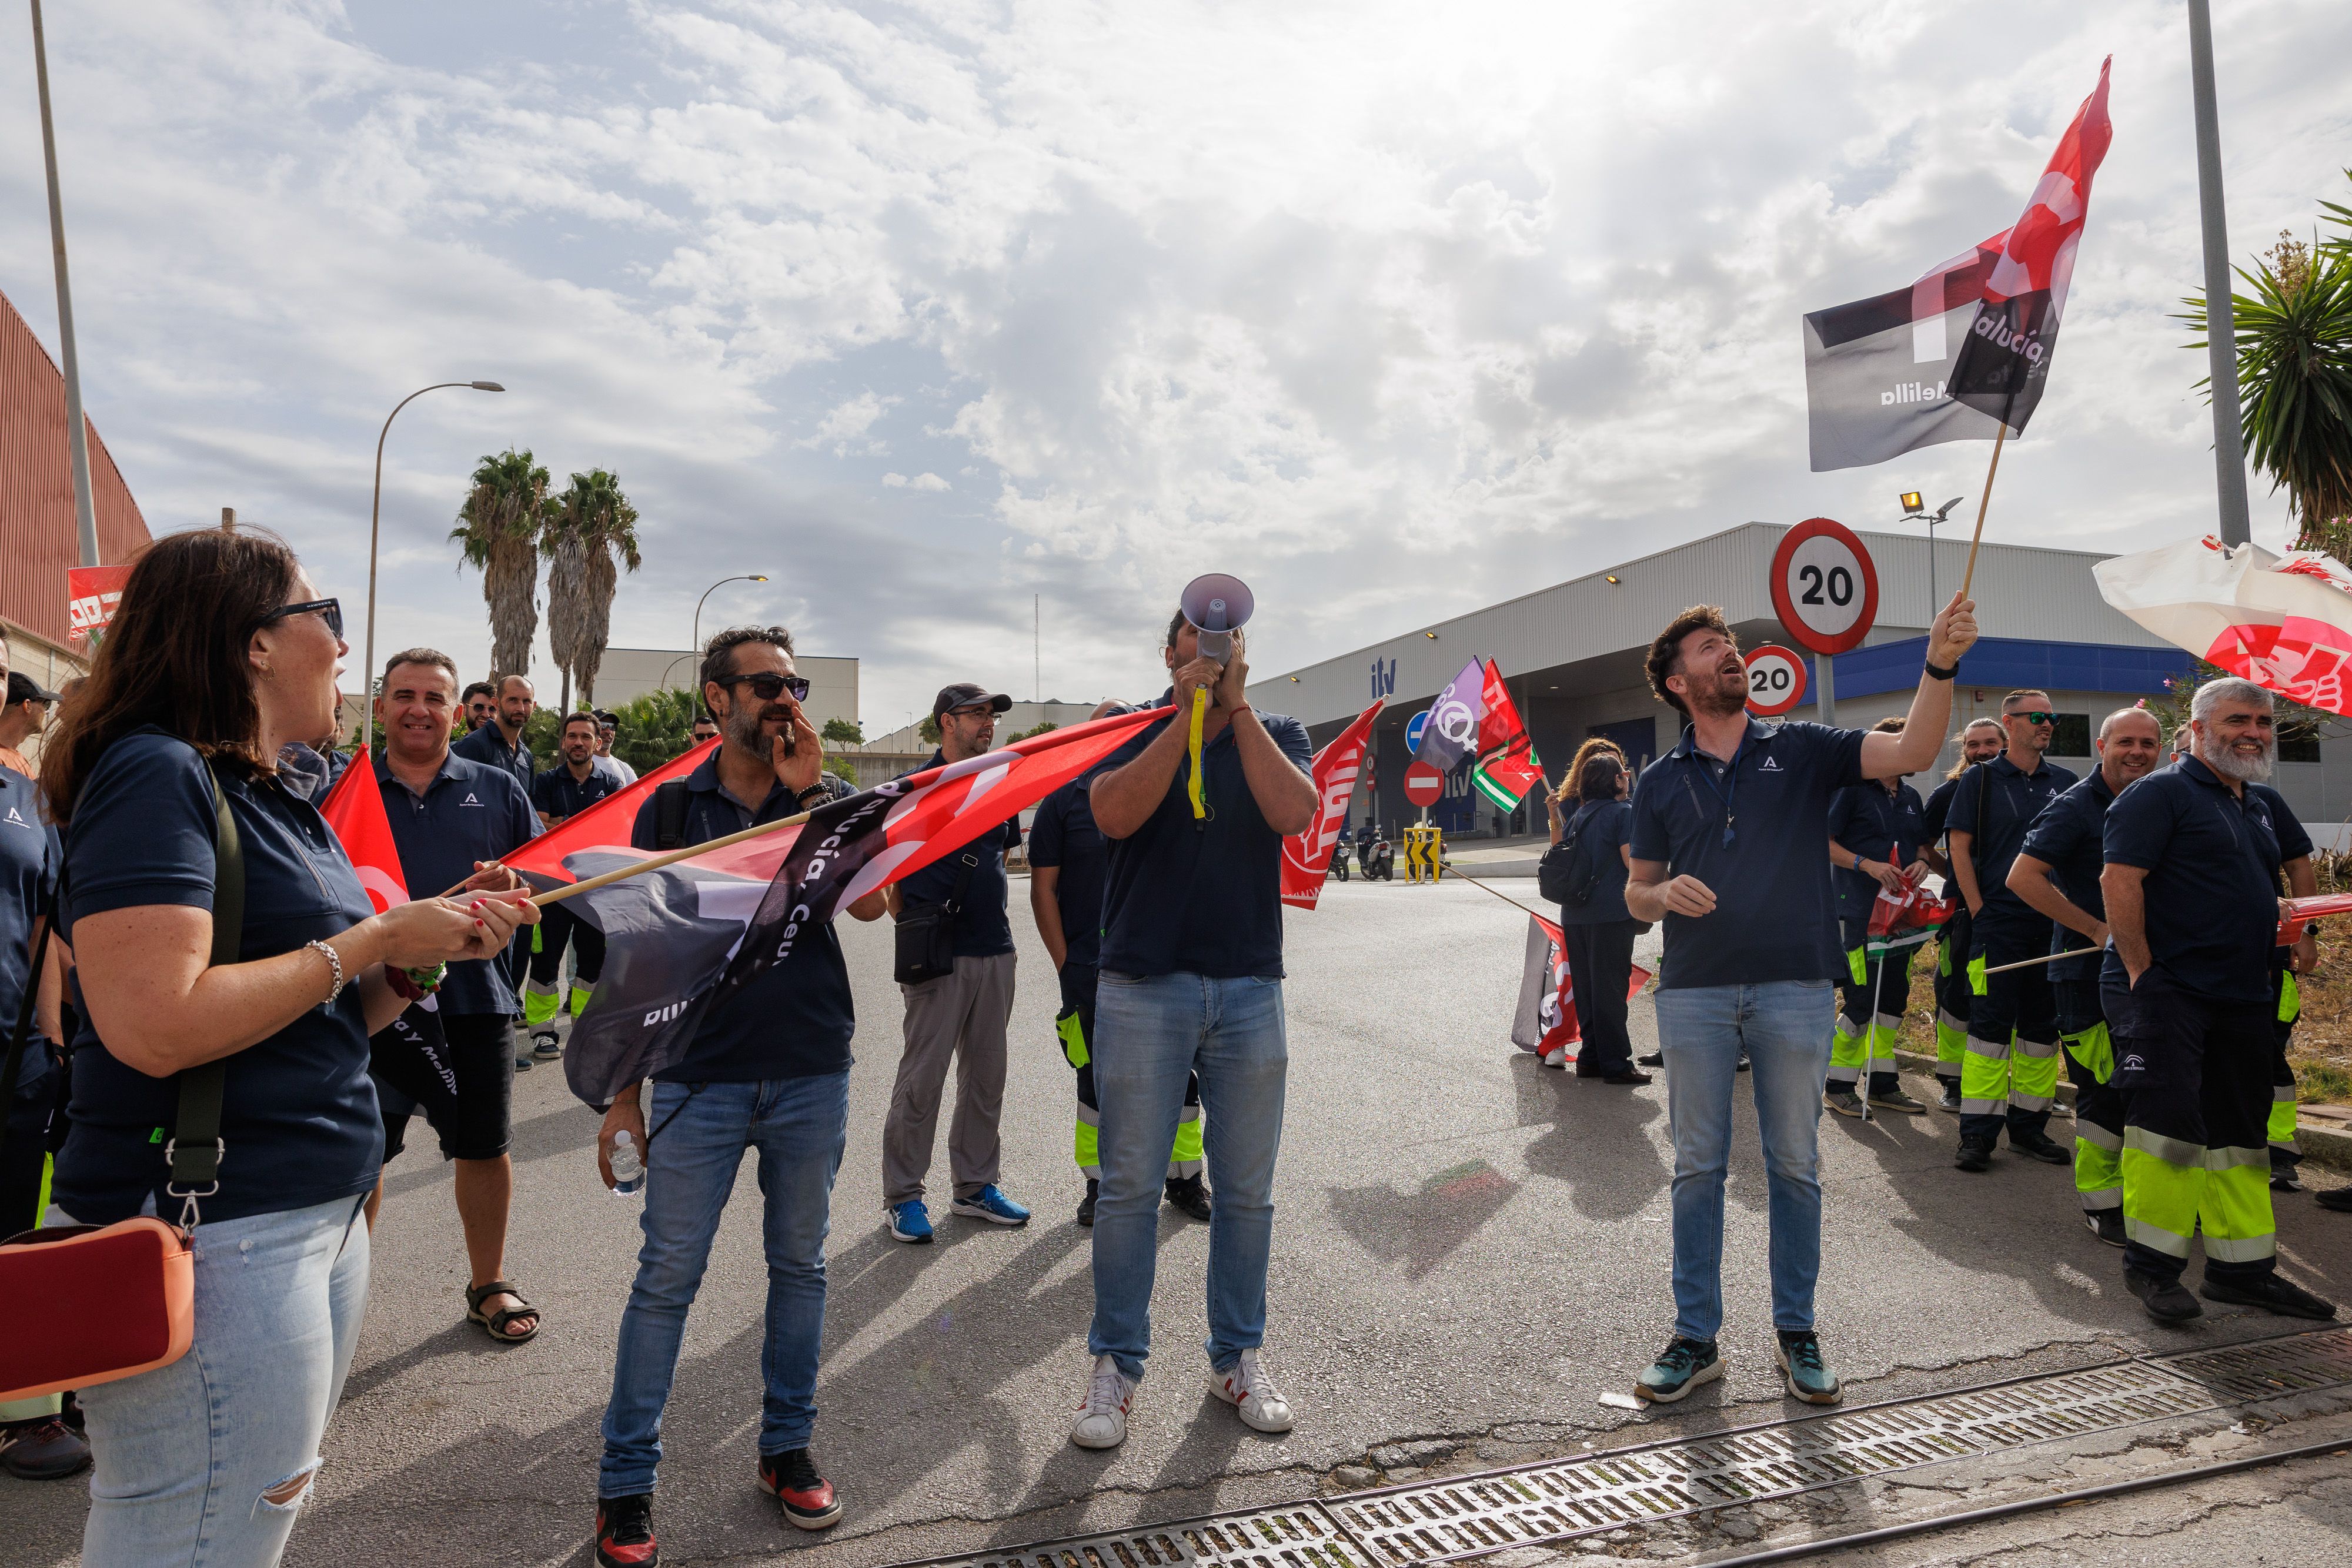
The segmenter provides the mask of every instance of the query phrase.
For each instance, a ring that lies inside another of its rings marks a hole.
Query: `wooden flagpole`
[[[1440,864],[1443,870],[1449,873],[1509,904],[1538,918],[1545,918],[1538,912],[1487,885],[1485,882],[1462,872],[1454,862],[1440,861]]]
[[[568,897],[779,831],[805,823],[813,813],[803,812],[769,823],[760,824],[720,838],[691,845],[544,893],[532,895],[530,901],[541,908]]]
[[[2051,963],[2062,958],[2077,956],[2102,952],[2103,948],[2088,947],[2078,947],[1986,969],[1983,973],[1990,975]]]
[[[2005,417],[2000,424],[1988,472],[1985,490],[1980,498],[1979,510],[1972,538],[1960,595],[1965,601],[1969,596],[1969,591],[1992,487],[2008,427]]]

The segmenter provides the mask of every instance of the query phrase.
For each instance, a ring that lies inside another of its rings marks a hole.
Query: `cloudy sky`
[[[488,659],[478,586],[443,540],[477,455],[524,444],[554,472],[614,467],[641,509],[647,561],[614,606],[615,643],[681,646],[700,591],[733,571],[772,576],[714,594],[706,620],[783,619],[808,651],[861,657],[867,727],[887,730],[951,677],[1072,699],[1157,690],[1156,632],[1179,585],[1200,570],[1235,571],[1260,591],[1254,665],[1267,674],[1746,519],[1888,522],[1898,489],[1975,496],[1985,448],[1958,444],[1870,470],[1807,472],[1800,314],[1885,290],[2011,221],[2109,52],[2116,141],[2096,185],[2051,396],[2003,463],[1989,536],[2117,549],[2209,530],[2212,478],[2200,356],[2168,314],[2200,278],[2186,39],[2179,0],[1838,0],[1492,3],[817,3],[627,0],[51,0],[49,42],[88,406],[157,531],[213,520],[223,504],[286,533],[328,590],[363,603],[372,447],[385,411],[428,381],[495,378],[509,392],[436,392],[400,416],[386,458],[380,647],[433,641],[474,670]],[[2220,79],[2232,244],[2242,257],[2345,192],[2352,149],[2352,6],[2336,0],[2221,0]],[[0,143],[0,287],[52,345],[56,322],[23,16],[0,23],[0,75],[19,123]],[[2256,538],[2279,543],[2284,508],[2256,483]],[[1042,693],[1032,677],[1032,596],[1042,598]]]

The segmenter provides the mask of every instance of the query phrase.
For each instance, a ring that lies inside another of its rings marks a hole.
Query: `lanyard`
[[[1722,848],[1730,848],[1735,841],[1733,809],[1738,774],[1738,769],[1748,743],[1748,737],[1744,735],[1729,763],[1727,772],[1728,783],[1727,788],[1718,790],[1706,767],[1702,764],[1698,769],[1698,777],[1723,804],[1725,812]],[[1694,757],[1706,757],[1705,753],[1697,750],[1695,745]]]

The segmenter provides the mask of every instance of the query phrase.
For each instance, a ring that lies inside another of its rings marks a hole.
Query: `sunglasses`
[[[2021,718],[2033,725],[2054,724],[2055,714],[2045,710],[2021,710],[2006,716],[2011,718]]]
[[[956,707],[947,710],[947,716],[967,717],[988,716],[992,722],[998,716],[992,704],[983,703]]]
[[[266,626],[292,616],[306,613],[319,613],[329,629],[339,640],[344,636],[344,625],[339,600],[331,598],[284,605],[270,612],[263,617],[260,624]]]
[[[757,699],[764,703],[773,701],[781,695],[788,691],[796,702],[806,701],[812,684],[807,678],[799,676],[781,676],[768,671],[756,674],[732,676],[720,683],[730,689],[736,685],[749,685]]]

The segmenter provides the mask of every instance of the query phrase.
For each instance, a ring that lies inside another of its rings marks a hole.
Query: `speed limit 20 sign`
[[[1748,653],[1744,659],[1748,683],[1748,711],[1759,717],[1777,717],[1792,710],[1803,700],[1808,685],[1802,656],[1793,650],[1776,644],[1764,644]]]
[[[1776,549],[1769,570],[1770,596],[1778,617],[1791,638],[1805,649],[1822,656],[1843,653],[1860,645],[1874,624],[1879,591],[1874,565],[1864,544],[1850,529],[1826,517],[1811,517],[1790,528]]]

